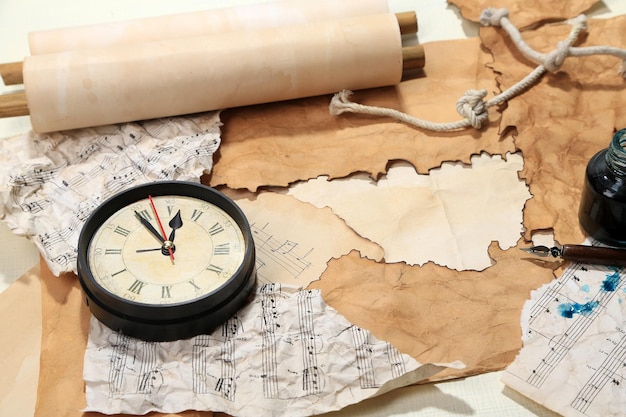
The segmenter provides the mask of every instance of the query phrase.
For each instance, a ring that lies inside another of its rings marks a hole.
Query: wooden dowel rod
[[[17,92],[19,93],[1,94],[0,97],[0,118],[13,117],[29,115],[29,111],[27,103],[26,96],[24,92]]]
[[[14,62],[8,63],[0,64],[0,75],[5,85],[14,85],[23,84],[23,77],[22,73],[23,67],[23,62]]]
[[[425,53],[424,49],[422,45],[415,45],[402,48],[403,65],[403,71],[419,69],[423,68],[425,65]]]
[[[416,14],[413,10],[412,12],[408,12],[396,13],[396,17],[400,28],[400,33],[403,35],[410,34],[414,34],[418,32],[418,23]]]

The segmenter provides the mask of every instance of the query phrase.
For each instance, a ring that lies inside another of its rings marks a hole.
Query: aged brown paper
[[[375,178],[386,172],[389,161],[400,159],[410,162],[423,174],[447,160],[469,163],[472,155],[484,151],[491,154],[502,154],[515,151],[512,138],[501,138],[497,128],[499,116],[496,111],[492,112],[488,129],[436,134],[415,129],[391,119],[350,114],[343,116],[330,116],[328,109],[331,96],[321,96],[300,100],[225,110],[222,114],[222,142],[210,181],[211,186],[226,185],[233,189],[244,188],[254,191],[263,186],[286,186],[298,180],[305,180],[326,174],[331,179],[344,177],[357,171],[368,173]],[[423,76],[405,81],[394,87],[357,91],[352,98],[359,103],[394,108],[427,120],[446,122],[462,119],[456,111],[456,102],[469,89],[487,89],[491,94],[498,91],[491,70],[485,66],[492,58],[481,49],[480,39],[473,39],[425,43],[426,63]]]
[[[529,184],[533,198],[529,200],[524,211],[524,221],[527,237],[535,230],[554,228],[556,240],[562,243],[580,243],[585,238],[578,222],[578,207],[584,181],[585,168],[589,160],[596,152],[607,147],[615,129],[626,127],[626,82],[618,73],[620,60],[612,56],[568,57],[560,71],[544,75],[539,84],[510,102],[503,116],[501,129],[513,127],[517,130],[515,144],[524,153],[525,167],[521,175]],[[498,80],[505,90],[537,66],[520,55],[502,30],[484,27],[480,33],[484,43],[494,56],[494,69],[499,73]],[[577,46],[605,45],[626,48],[626,15],[606,20],[592,19],[588,21],[588,34]],[[558,41],[566,38],[572,27],[566,24],[552,24],[537,30],[523,32],[523,37],[532,48],[544,53],[553,50]]]
[[[462,16],[473,21],[478,22],[481,14],[486,8],[506,8],[509,12],[509,18],[518,28],[525,28],[543,21],[547,21],[564,20],[585,12],[598,2],[597,0],[579,0],[557,1],[533,0],[449,0],[449,2],[457,6],[461,11]]]
[[[321,280],[311,284],[311,288],[321,289],[327,303],[339,311],[350,321],[369,330],[378,337],[388,341],[420,361],[440,361],[454,356],[468,366],[463,370],[447,370],[437,375],[437,379],[466,376],[503,369],[514,359],[522,345],[519,318],[524,302],[530,297],[530,291],[554,279],[552,270],[528,257],[524,252],[515,248],[505,251],[492,244],[490,251],[496,265],[481,272],[471,271],[457,272],[429,263],[421,267],[399,264],[383,264],[363,259],[354,254],[331,261]]]
[[[33,415],[38,375],[41,333],[41,309],[39,299],[40,290],[39,273],[39,267],[35,266],[0,294],[0,342],[0,368],[2,372],[0,376],[0,416],[26,416]]]

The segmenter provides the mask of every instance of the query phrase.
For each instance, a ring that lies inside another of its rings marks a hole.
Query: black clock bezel
[[[86,221],[80,234],[78,243],[77,266],[78,277],[90,311],[97,319],[110,328],[132,337],[150,341],[167,341],[190,338],[196,335],[209,333],[232,316],[245,303],[253,289],[256,281],[255,263],[256,257],[254,242],[248,221],[241,209],[227,196],[216,190],[203,184],[185,181],[156,181],[127,189],[107,199],[93,211]],[[193,197],[205,201],[222,209],[233,218],[242,231],[245,243],[244,260],[235,273],[220,287],[201,297],[185,302],[161,305],[141,303],[126,299],[110,292],[96,281],[91,272],[88,258],[89,246],[94,235],[100,226],[117,211],[149,196],[155,197],[172,195]]]

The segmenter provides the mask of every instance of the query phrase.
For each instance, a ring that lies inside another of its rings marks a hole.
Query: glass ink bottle
[[[600,151],[591,158],[587,166],[585,176],[585,182],[579,210],[579,220],[582,227],[591,237],[603,243],[613,246],[626,246],[626,128],[615,133],[608,148]]]

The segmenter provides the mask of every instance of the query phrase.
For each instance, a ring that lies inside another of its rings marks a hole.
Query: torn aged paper
[[[129,187],[156,180],[181,180],[198,181],[201,175],[212,167],[213,155],[220,145],[220,126],[219,113],[207,113],[199,115],[164,119],[45,134],[28,133],[0,142],[0,184],[1,214],[14,233],[28,237],[33,241],[55,275],[65,272],[75,272],[77,243],[82,226],[92,211],[108,197]]]
[[[490,123],[487,129],[444,133],[437,133],[422,131],[388,118],[351,114],[331,116],[328,109],[331,95],[305,99],[223,110],[224,127],[219,159],[213,168],[210,184],[214,186],[225,185],[234,189],[245,188],[252,191],[264,186],[287,186],[299,180],[306,180],[325,175],[332,179],[345,177],[356,172],[365,172],[376,178],[387,171],[388,161],[405,160],[413,164],[420,173],[427,173],[429,169],[440,166],[443,161],[458,161],[469,164],[471,156],[484,151],[493,155],[516,151],[511,137],[502,138],[498,130],[499,113],[495,111],[490,114]],[[427,58],[423,77],[407,80],[393,87],[355,91],[354,100],[362,104],[389,107],[432,121],[446,122],[460,119],[455,105],[468,89],[487,89],[490,93],[498,91],[493,72],[487,65],[493,58],[482,49],[479,38],[434,42],[423,44]]]
[[[302,290],[278,284],[268,284],[259,287],[254,300],[212,334],[181,341],[161,343],[144,342],[111,332],[96,320],[92,318],[84,371],[86,384],[87,410],[110,414],[122,413],[143,414],[154,411],[175,413],[189,409],[219,411],[242,417],[263,415],[296,417],[336,410],[398,387],[422,381],[448,366],[463,367],[458,362],[447,365],[422,365],[409,356],[401,353],[388,343],[376,339],[366,330],[353,325],[324,303],[318,290]]]
[[[503,374],[503,382],[507,385],[548,408],[566,417],[623,417],[626,407],[626,276],[622,269],[608,267],[574,264],[567,268],[560,278],[533,292],[531,299],[524,306],[521,322],[524,346],[519,355]]]
[[[449,2],[457,6],[460,10],[463,17],[475,22],[479,21],[481,13],[488,8],[506,8],[509,12],[509,18],[517,27],[524,28],[535,25],[544,21],[554,21],[567,19],[578,15],[585,12],[597,3],[597,0],[579,0],[557,1],[531,0],[450,0]]]
[[[515,246],[523,230],[522,213],[525,202],[531,197],[525,184],[519,180],[518,173],[524,167],[521,154],[509,154],[505,161],[499,156],[492,157],[483,154],[471,158],[471,167],[446,162],[438,169],[431,170],[429,175],[418,175],[411,164],[399,162],[392,164],[384,178],[376,182],[363,175],[330,181],[323,177],[293,186],[287,193],[318,207],[328,207],[358,233],[384,247],[386,263],[404,262],[410,265],[422,265],[430,261],[440,265],[459,270],[483,270],[493,264],[487,250],[492,241],[498,241],[501,248],[506,249]]]
[[[325,301],[355,325],[368,329],[378,338],[389,342],[422,363],[442,363],[460,360],[467,366],[462,369],[448,369],[434,376],[438,380],[453,377],[461,377],[503,369],[512,362],[521,346],[519,317],[523,306],[531,291],[553,279],[552,270],[525,260],[529,255],[515,247],[504,252],[493,243],[488,251],[496,263],[483,271],[455,271],[429,263],[421,267],[397,263],[392,264],[378,263],[363,258],[354,253],[330,262],[321,279],[312,283],[308,288],[321,290]]]
[[[317,280],[326,268],[329,260],[349,253],[353,250],[358,250],[363,256],[380,262],[383,257],[383,248],[359,236],[328,209],[322,210],[287,195],[269,192],[262,192],[253,200],[237,199],[236,203],[244,212],[250,224],[257,253],[256,271],[258,281],[262,283],[278,282],[303,287],[308,286],[310,282]]]
[[[621,62],[614,56],[568,57],[558,72],[545,74],[539,83],[521,95],[510,101],[502,116],[502,130],[514,127],[517,132],[515,143],[524,156],[525,167],[521,175],[529,185],[534,198],[529,200],[523,214],[527,241],[535,230],[554,228],[555,239],[562,243],[582,242],[585,237],[578,223],[578,208],[584,181],[585,168],[589,160],[596,152],[607,147],[615,129],[626,127],[626,84],[618,72]],[[483,44],[494,56],[493,66],[503,89],[507,89],[530,73],[537,66],[520,55],[503,30],[496,28],[481,28],[480,33]],[[576,45],[583,47],[605,45],[626,49],[626,15],[608,19],[587,19],[587,32]],[[566,38],[572,28],[568,23],[557,23],[522,32],[523,39],[534,49],[546,54],[554,49],[558,42]]]

